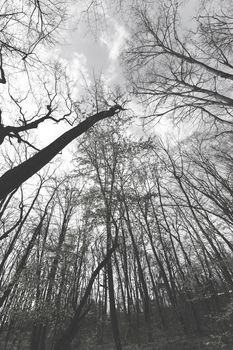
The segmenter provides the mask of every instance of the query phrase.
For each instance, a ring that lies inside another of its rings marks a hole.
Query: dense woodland
[[[0,165],[0,350],[84,350],[93,349],[114,350],[232,349],[233,303],[233,154],[233,13],[231,1],[200,1],[195,14],[185,23],[186,10],[183,3],[171,0],[145,1],[122,0],[117,2],[86,1],[82,3],[58,0],[29,0],[24,2],[0,0],[0,33]],[[77,18],[74,9],[80,5],[80,18],[88,23],[90,33],[99,31],[107,7],[123,22],[129,32],[120,60],[124,80],[114,86],[107,83],[103,76],[76,88],[77,83],[65,63],[57,57],[51,57],[48,52],[68,35]],[[61,125],[66,131],[47,146],[41,145],[36,136],[42,124],[52,130]],[[160,120],[166,120],[178,133],[159,136],[155,130]],[[65,165],[61,151],[72,142],[69,166]],[[135,123],[142,119],[141,133],[136,131]]]

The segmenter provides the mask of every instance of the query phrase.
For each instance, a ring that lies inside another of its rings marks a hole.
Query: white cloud
[[[116,20],[111,20],[112,23],[111,28],[112,26],[110,33],[105,33],[101,35],[100,40],[102,43],[106,45],[109,51],[109,59],[113,61],[117,60],[121,52],[127,38],[129,34],[123,26],[115,21]]]
[[[118,84],[124,80],[122,74],[121,65],[120,67],[119,57],[122,52],[129,34],[125,27],[114,19],[112,17],[109,22],[108,32],[103,33],[100,37],[100,42],[106,46],[108,50],[108,57],[109,61],[104,73],[106,84],[109,85],[117,81]]]
[[[68,76],[69,76],[73,83],[73,89],[72,94],[74,98],[78,96],[80,92],[80,88],[82,90],[84,85],[89,85],[90,83],[90,79],[87,66],[87,59],[85,55],[76,52],[71,56],[73,57],[69,60],[64,59],[64,61],[66,61],[67,66],[67,70]]]

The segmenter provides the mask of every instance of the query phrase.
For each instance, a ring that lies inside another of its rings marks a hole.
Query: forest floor
[[[182,335],[176,336],[163,336],[157,337],[153,342],[149,343],[141,343],[140,345],[136,344],[131,344],[123,345],[122,350],[233,350],[233,337],[228,335],[228,336],[211,335],[207,336],[201,335],[197,335],[187,336]],[[87,341],[87,342],[78,348],[74,345],[71,350],[114,350],[114,346],[113,343],[107,343],[99,345]]]
[[[223,342],[221,338],[214,337],[212,338],[201,338],[195,337],[191,338],[183,337],[182,339],[177,337],[177,338],[167,340],[165,339],[161,340],[161,339],[157,340],[156,342],[138,345],[129,345],[123,346],[123,350],[233,350],[233,342],[227,344]],[[24,350],[29,350],[29,345],[25,343],[20,345],[17,341],[14,345],[10,340],[6,348],[4,342],[0,342],[0,350],[19,350],[17,349]],[[95,346],[90,346],[89,349],[85,347],[86,348],[80,347],[80,350],[114,350],[113,344],[107,344],[103,345]],[[73,350],[76,350],[76,347],[74,345]]]
[[[201,335],[195,334],[187,336],[188,335],[174,335],[172,336],[168,334],[157,334],[154,341],[150,343],[143,343],[143,339],[140,345],[136,344],[124,345],[123,346],[122,350],[233,350],[233,335],[229,331],[224,334],[218,335],[210,334],[212,335]],[[5,341],[0,341],[0,350],[29,350],[30,348],[28,338],[26,342],[27,337],[23,337],[21,332],[15,334],[14,339],[8,339],[7,347]],[[87,339],[83,343],[82,341],[80,347],[73,345],[72,350],[114,350],[114,347],[112,343],[97,345],[93,342]]]
[[[135,345],[131,345],[123,346],[123,350],[233,350],[233,343],[229,344],[223,343],[221,339],[217,339],[215,338],[211,339],[207,338],[203,339],[189,339],[187,338],[182,340],[180,339],[175,339],[172,341],[157,342],[147,344]],[[114,350],[113,344],[105,344],[107,345],[102,345],[90,349],[95,350]]]
[[[161,337],[157,339],[152,343],[147,343],[139,345],[129,345],[123,346],[123,350],[233,350],[233,340],[228,337],[220,336],[216,335],[206,336],[202,336],[195,335],[191,336],[177,336],[165,338]],[[93,347],[92,350],[114,350],[113,344],[100,345],[102,346]]]

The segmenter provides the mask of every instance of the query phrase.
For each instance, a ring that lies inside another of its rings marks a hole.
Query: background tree
[[[232,131],[232,100],[229,92],[232,86],[231,57],[232,43],[229,39],[231,31],[231,13],[230,4],[226,2],[226,8],[222,11],[218,8],[211,9],[209,4],[203,3],[207,5],[193,21],[191,29],[183,24],[181,14],[182,6],[170,0],[162,2],[158,9],[145,6],[137,7],[135,11],[135,19],[134,34],[125,53],[125,58],[133,91],[147,107],[147,118],[160,118],[166,115],[173,118],[176,122],[187,120],[196,121],[208,130],[213,129],[215,134]],[[226,17],[224,11],[229,12]]]
[[[14,110],[15,121],[8,124],[19,129],[2,129],[5,148],[0,190],[2,197],[0,213],[0,284],[1,288],[0,347],[7,349],[86,349],[135,347],[140,348],[160,347],[217,349],[232,346],[232,306],[229,302],[232,294],[232,187],[231,72],[231,9],[219,10],[217,4],[209,9],[209,2],[204,2],[191,28],[183,21],[182,6],[171,1],[161,1],[159,12],[148,11],[149,3],[134,2],[134,10],[127,4],[132,16],[128,18],[128,28],[132,33],[125,55],[132,96],[150,123],[151,135],[140,138],[135,132],[135,124],[128,111],[121,113],[127,96],[118,89],[110,93],[105,79],[96,79],[93,88],[87,84],[86,102],[80,102],[72,92],[73,83],[64,68],[57,63],[45,67],[47,74],[42,69],[47,56],[37,63],[38,71],[32,69],[30,54],[25,58],[31,82],[18,96],[3,56],[3,76],[12,83],[4,102]],[[33,141],[32,128],[51,119],[71,123],[71,129],[41,151]],[[191,136],[183,135],[178,143],[173,137],[166,141],[153,134],[154,118],[171,117],[182,126],[190,126],[194,119],[198,121],[190,132]],[[57,153],[79,135],[70,172],[61,170],[59,175],[53,168],[30,181],[25,181],[53,158]],[[87,15],[98,14],[102,3],[94,1]],[[23,9],[38,14],[38,3],[31,2],[32,7]],[[37,93],[34,97],[26,91],[33,91],[39,81]],[[5,124],[8,108],[1,113]],[[27,111],[29,99],[33,101],[32,110]],[[40,32],[39,19],[34,19]],[[14,58],[21,58],[21,53],[15,53]],[[120,5],[125,8],[123,0]]]

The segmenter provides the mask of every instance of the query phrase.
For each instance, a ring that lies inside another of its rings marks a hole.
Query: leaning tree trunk
[[[11,169],[4,174],[0,178],[0,200],[4,200],[6,196],[16,189],[24,182],[36,173],[47,164],[65,147],[71,142],[90,128],[99,121],[106,118],[113,116],[123,110],[122,106],[116,105],[107,110],[100,112],[89,117],[85,120],[70,130],[66,132],[59,137],[53,142],[33,156],[19,165]]]

